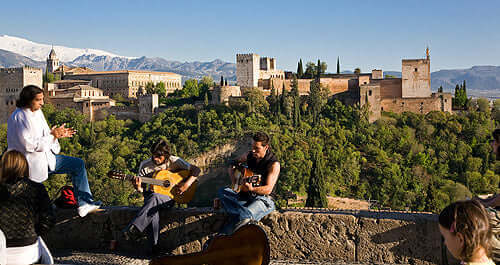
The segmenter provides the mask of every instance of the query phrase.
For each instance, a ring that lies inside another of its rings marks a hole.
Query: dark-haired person
[[[0,229],[5,235],[7,248],[6,253],[7,264],[29,264],[48,261],[41,261],[42,256],[40,250],[45,246],[43,242],[39,237],[45,235],[54,224],[55,219],[50,204],[50,200],[46,190],[43,184],[37,183],[29,179],[29,174],[28,163],[25,157],[21,152],[14,150],[9,150],[3,154],[0,164]]]
[[[196,180],[201,171],[198,167],[189,163],[177,156],[171,155],[168,143],[161,139],[152,145],[150,158],[141,162],[138,175],[132,182],[137,191],[143,193],[144,197],[144,204],[135,217],[126,228],[124,232],[125,239],[130,240],[136,240],[140,238],[148,227],[149,234],[153,247],[153,254],[157,254],[158,250],[157,247],[160,229],[159,224],[160,217],[158,210],[173,207],[174,201],[168,196],[152,192],[151,187],[142,184],[141,176],[146,176],[151,177],[153,173],[163,170],[168,170],[174,172],[182,170],[190,170],[189,175],[176,192],[182,193],[186,191]]]
[[[219,190],[218,197],[224,209],[229,216],[229,218],[219,233],[226,234],[231,234],[238,228],[252,220],[258,221],[275,209],[275,204],[270,196],[277,181],[280,171],[280,164],[271,150],[269,143],[269,137],[264,132],[258,132],[253,135],[252,149],[237,159],[238,163],[246,163],[249,169],[256,174],[262,175],[261,186],[256,187],[246,182],[242,187],[241,191],[237,193],[230,188],[224,188]],[[235,167],[229,168],[229,174],[231,178],[232,186],[235,184]]]
[[[94,202],[88,183],[87,174],[83,160],[74,157],[59,155],[60,147],[58,140],[59,138],[72,137],[76,132],[71,128],[66,128],[64,124],[58,127],[56,126],[50,128],[41,109],[44,104],[44,97],[43,90],[36,86],[30,85],[23,88],[16,103],[17,108],[8,119],[7,140],[9,150],[17,150],[25,155],[29,165],[30,179],[36,182],[40,183],[46,180],[49,174],[70,174],[78,203],[78,213],[82,218],[90,212],[97,210],[100,206],[100,202]]]

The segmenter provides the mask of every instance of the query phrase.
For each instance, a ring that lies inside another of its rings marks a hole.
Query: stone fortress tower
[[[50,73],[52,73],[59,68],[59,60],[56,55],[55,50],[52,48],[47,59],[47,71]]]
[[[237,85],[243,88],[256,87],[258,86],[258,82],[260,69],[260,56],[256,54],[236,54],[237,68],[236,72],[237,78]]]
[[[429,48],[426,48],[426,59],[402,59],[402,98],[422,98],[431,96],[430,61]]]
[[[30,85],[35,85],[41,88],[42,86],[42,69],[32,67],[28,66],[17,68],[0,68],[0,123],[5,123],[10,115],[16,108],[16,101],[23,87]]]
[[[274,78],[284,79],[284,70],[276,70],[276,59],[268,57],[261,57],[257,54],[252,53],[250,54],[237,54],[236,56],[237,68],[236,72],[237,78],[237,85],[242,88],[263,87],[267,89],[269,85],[269,79]]]

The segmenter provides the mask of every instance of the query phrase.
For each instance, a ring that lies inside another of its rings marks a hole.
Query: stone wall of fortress
[[[390,111],[396,113],[400,113],[408,111],[416,113],[425,114],[432,111],[442,111],[451,112],[451,105],[452,95],[449,93],[433,93],[431,97],[421,98],[395,98],[391,99],[387,98],[381,100],[381,111]]]
[[[380,95],[382,99],[387,98],[401,98],[402,96],[402,79],[400,78],[389,78],[387,79],[377,80],[377,83],[380,84]]]
[[[438,264],[457,264],[455,260],[447,257],[440,235],[436,215],[427,213],[391,212],[343,210],[324,212],[319,209],[300,210],[290,209],[272,212],[258,223],[266,232],[269,239],[272,259],[287,260],[299,260],[311,262],[381,264],[413,264],[417,265]],[[145,239],[137,243],[124,241],[120,232],[137,213],[138,207],[107,207],[104,211],[92,213],[83,218],[77,218],[74,210],[59,210],[58,215],[58,223],[45,239],[51,249],[63,249],[101,251],[108,248],[112,239],[119,240],[118,251],[124,251],[130,254],[143,255],[148,247]],[[201,251],[203,245],[211,235],[217,232],[223,223],[225,217],[223,212],[215,212],[210,208],[189,208],[181,209],[161,210],[159,244],[165,253],[184,254]]]
[[[5,123],[10,115],[15,109],[15,102],[19,95],[23,87],[29,85],[35,85],[42,88],[43,74],[42,69],[26,66],[25,67],[13,68],[0,68],[0,123]]]

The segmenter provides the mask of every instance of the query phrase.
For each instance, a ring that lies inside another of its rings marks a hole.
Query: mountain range
[[[172,72],[182,75],[184,80],[191,78],[198,79],[209,74],[217,81],[221,75],[233,82],[236,81],[236,64],[216,59],[209,62],[188,62],[172,61],[157,57],[128,57],[116,55],[102,50],[81,48],[70,48],[62,46],[53,46],[58,58],[67,66],[73,66],[89,67],[97,71],[120,70],[143,70]],[[474,66],[468,69],[439,70],[431,73],[431,82],[432,90],[436,91],[442,85],[445,91],[453,91],[456,85],[466,80],[468,90],[473,93],[476,91],[481,95],[500,97],[500,66]],[[52,46],[45,44],[40,44],[21,38],[2,35],[0,39],[0,67],[18,67],[24,65],[28,65],[45,69],[46,59]],[[395,71],[385,71],[383,74],[401,77],[401,72]]]

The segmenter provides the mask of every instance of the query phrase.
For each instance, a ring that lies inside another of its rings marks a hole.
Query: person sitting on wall
[[[153,249],[153,254],[158,254],[158,241],[160,230],[160,222],[159,210],[172,207],[174,203],[173,199],[166,195],[155,193],[151,190],[151,186],[142,185],[141,176],[146,176],[153,175],[153,173],[162,170],[168,170],[174,172],[182,170],[189,170],[189,175],[182,183],[177,191],[181,194],[185,192],[196,180],[201,171],[198,167],[189,163],[177,156],[171,155],[169,144],[164,140],[161,139],[152,145],[151,150],[152,157],[146,160],[142,161],[139,167],[139,174],[132,181],[133,184],[137,191],[143,193],[144,197],[144,204],[135,217],[125,229],[124,234],[125,239],[135,241],[142,237],[144,231],[148,228],[150,238],[152,242]]]
[[[258,132],[253,136],[252,149],[237,159],[236,163],[246,163],[248,167],[254,174],[261,175],[261,185],[254,187],[251,183],[245,182],[241,186],[241,191],[238,193],[230,188],[221,188],[218,193],[218,198],[224,209],[230,217],[220,231],[221,234],[231,234],[240,227],[252,220],[258,221],[275,209],[275,204],[270,196],[278,179],[280,171],[280,164],[271,150],[268,135],[262,132]],[[233,166],[228,169],[233,187],[236,182],[235,174],[237,169]]]
[[[90,190],[84,161],[78,158],[58,154],[61,150],[58,140],[60,138],[71,137],[77,132],[71,128],[66,128],[64,124],[60,126],[49,127],[41,109],[44,104],[44,97],[43,90],[36,86],[32,85],[28,85],[23,88],[16,103],[17,108],[10,116],[7,123],[7,136],[8,150],[16,150],[24,154],[29,165],[30,179],[36,182],[40,183],[48,179],[48,175],[57,174],[70,174],[78,204],[78,212],[79,216],[84,217],[90,212],[97,210],[102,203],[94,201]]]

